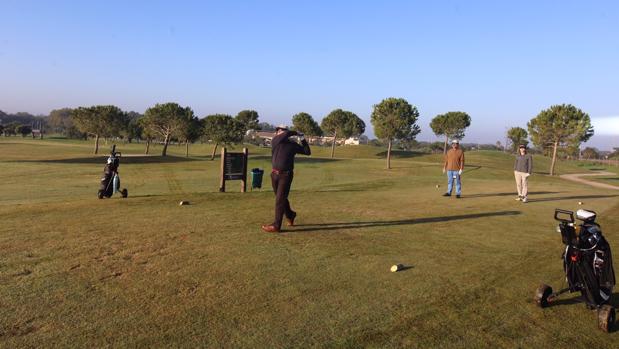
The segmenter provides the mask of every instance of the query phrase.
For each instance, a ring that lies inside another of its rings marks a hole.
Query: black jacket
[[[312,155],[309,145],[305,139],[299,144],[289,139],[292,136],[297,135],[296,131],[285,131],[285,132],[274,137],[271,142],[272,148],[272,168],[281,171],[292,171],[294,168],[294,158],[296,154]]]

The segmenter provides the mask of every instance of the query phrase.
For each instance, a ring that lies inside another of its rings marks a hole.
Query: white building
[[[359,137],[351,137],[347,139],[344,142],[345,145],[360,145],[360,141]]]

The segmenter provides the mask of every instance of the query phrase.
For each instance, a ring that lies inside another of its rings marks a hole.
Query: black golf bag
[[[580,291],[585,302],[591,307],[598,307],[609,302],[615,282],[615,276],[612,261],[612,255],[610,247],[603,235],[600,226],[594,222],[596,215],[593,211],[580,210],[576,213],[579,217],[581,212],[587,216],[578,218],[583,219],[583,223],[579,225],[580,234],[576,235],[576,228],[573,223],[562,222],[559,226],[563,242],[566,246],[563,256],[565,274],[570,292]]]
[[[106,198],[110,198],[115,192],[119,192],[123,198],[127,197],[128,193],[127,188],[120,190],[120,177],[118,173],[118,169],[120,161],[121,153],[115,151],[115,145],[113,145],[110,156],[108,157],[107,162],[104,168],[104,172],[101,181],[100,190],[99,188],[98,195],[99,199]]]
[[[594,211],[586,210],[577,210],[576,217],[584,223],[575,226],[574,211],[555,209],[555,220],[560,222],[557,230],[561,235],[565,248],[562,256],[567,285],[564,289],[554,292],[550,286],[543,284],[537,288],[534,299],[536,303],[543,308],[549,306],[562,294],[568,292],[580,292],[583,300],[589,309],[596,309],[598,313],[598,327],[608,333],[615,321],[615,309],[610,303],[613,288],[615,284],[615,277],[610,246],[602,234],[601,227],[594,221],[597,215]]]

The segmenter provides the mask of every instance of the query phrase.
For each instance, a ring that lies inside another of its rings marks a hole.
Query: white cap
[[[279,124],[276,128],[276,130],[282,129],[283,130],[288,130],[288,126],[284,124]]]
[[[459,144],[459,140],[458,139],[454,139],[450,142],[453,144]]]

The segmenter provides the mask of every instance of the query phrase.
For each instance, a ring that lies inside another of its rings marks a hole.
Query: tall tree
[[[71,116],[72,110],[71,108],[62,108],[60,109],[55,109],[50,112],[47,122],[50,127],[52,132],[59,133],[68,136],[72,133],[76,133],[74,124],[73,124]]]
[[[192,114],[188,115],[184,125],[179,132],[178,137],[185,142],[186,150],[186,157],[190,156],[189,155],[189,143],[192,143],[199,139],[202,135],[204,130],[203,125],[200,119]]]
[[[511,148],[512,152],[517,152],[520,144],[527,146],[528,144],[528,132],[524,129],[520,127],[511,127],[507,132],[507,137],[511,142]]]
[[[257,112],[253,110],[242,110],[237,114],[235,118],[238,122],[242,124],[245,132],[249,130],[253,130],[257,129],[259,122],[259,116]]]
[[[589,115],[578,108],[570,104],[564,104],[560,105],[554,105],[547,109],[543,110],[534,118],[529,121],[528,128],[532,143],[541,148],[552,147],[552,159],[550,169],[550,175],[554,175],[557,155],[557,150],[561,147],[575,147],[588,140],[593,136],[594,132]]]
[[[126,128],[124,132],[128,142],[131,143],[135,139],[140,140],[143,136],[143,127],[139,121],[144,116],[136,111],[131,111],[126,114],[127,123]]]
[[[211,160],[214,160],[218,145],[223,145],[237,143],[241,142],[244,136],[244,125],[229,115],[221,114],[208,115],[204,120],[204,136],[215,144],[212,153]]]
[[[581,153],[583,158],[588,159],[596,159],[600,158],[600,155],[599,150],[593,147],[586,147]]]
[[[416,124],[419,114],[416,107],[408,103],[408,101],[402,98],[386,98],[376,105],[374,105],[371,120],[376,136],[388,142],[387,161],[387,168],[391,169],[390,165],[392,144],[393,140],[411,141],[415,139],[416,135],[420,132],[420,127]]]
[[[18,125],[15,130],[15,132],[22,135],[22,137],[24,137],[29,134],[32,133],[32,127],[29,125]]]
[[[438,136],[445,136],[443,152],[446,153],[447,149],[447,145],[450,138],[455,139],[462,139],[465,135],[465,129],[469,127],[471,123],[471,118],[467,113],[459,111],[456,111],[438,115],[431,121],[430,126],[434,133]]]
[[[319,125],[313,118],[309,113],[301,112],[296,114],[292,117],[292,121],[294,129],[299,132],[303,133],[309,136],[322,136],[323,132]]]
[[[256,130],[267,131],[274,131],[276,127],[273,125],[267,122],[261,122],[257,124]]]
[[[365,132],[365,122],[355,114],[349,111],[345,111],[341,109],[335,109],[326,116],[321,122],[321,129],[327,133],[333,135],[333,138],[331,154],[331,158],[333,158],[338,135],[346,139],[353,136],[359,136]]]
[[[172,137],[178,134],[189,118],[188,114],[193,116],[193,112],[190,107],[182,107],[176,103],[166,103],[164,104],[157,104],[154,106],[147,109],[144,116],[144,123],[153,133],[159,136],[163,139],[164,143],[162,151],[162,156],[166,156],[169,143]]]
[[[4,125],[4,135],[7,136],[16,135],[16,128],[20,125],[18,122],[12,121],[14,122],[9,122],[8,124]]]
[[[99,137],[117,136],[125,123],[125,113],[118,107],[111,105],[98,105],[89,107],[80,107],[72,111],[72,121],[79,130],[84,133],[95,137],[95,143],[94,154],[98,154],[99,144]]]
[[[153,139],[155,139],[156,135],[148,126],[146,118],[143,116],[138,119],[136,123],[137,125],[141,130],[140,135],[141,133],[141,137],[145,140],[145,154],[149,155],[150,147],[151,143]]]

